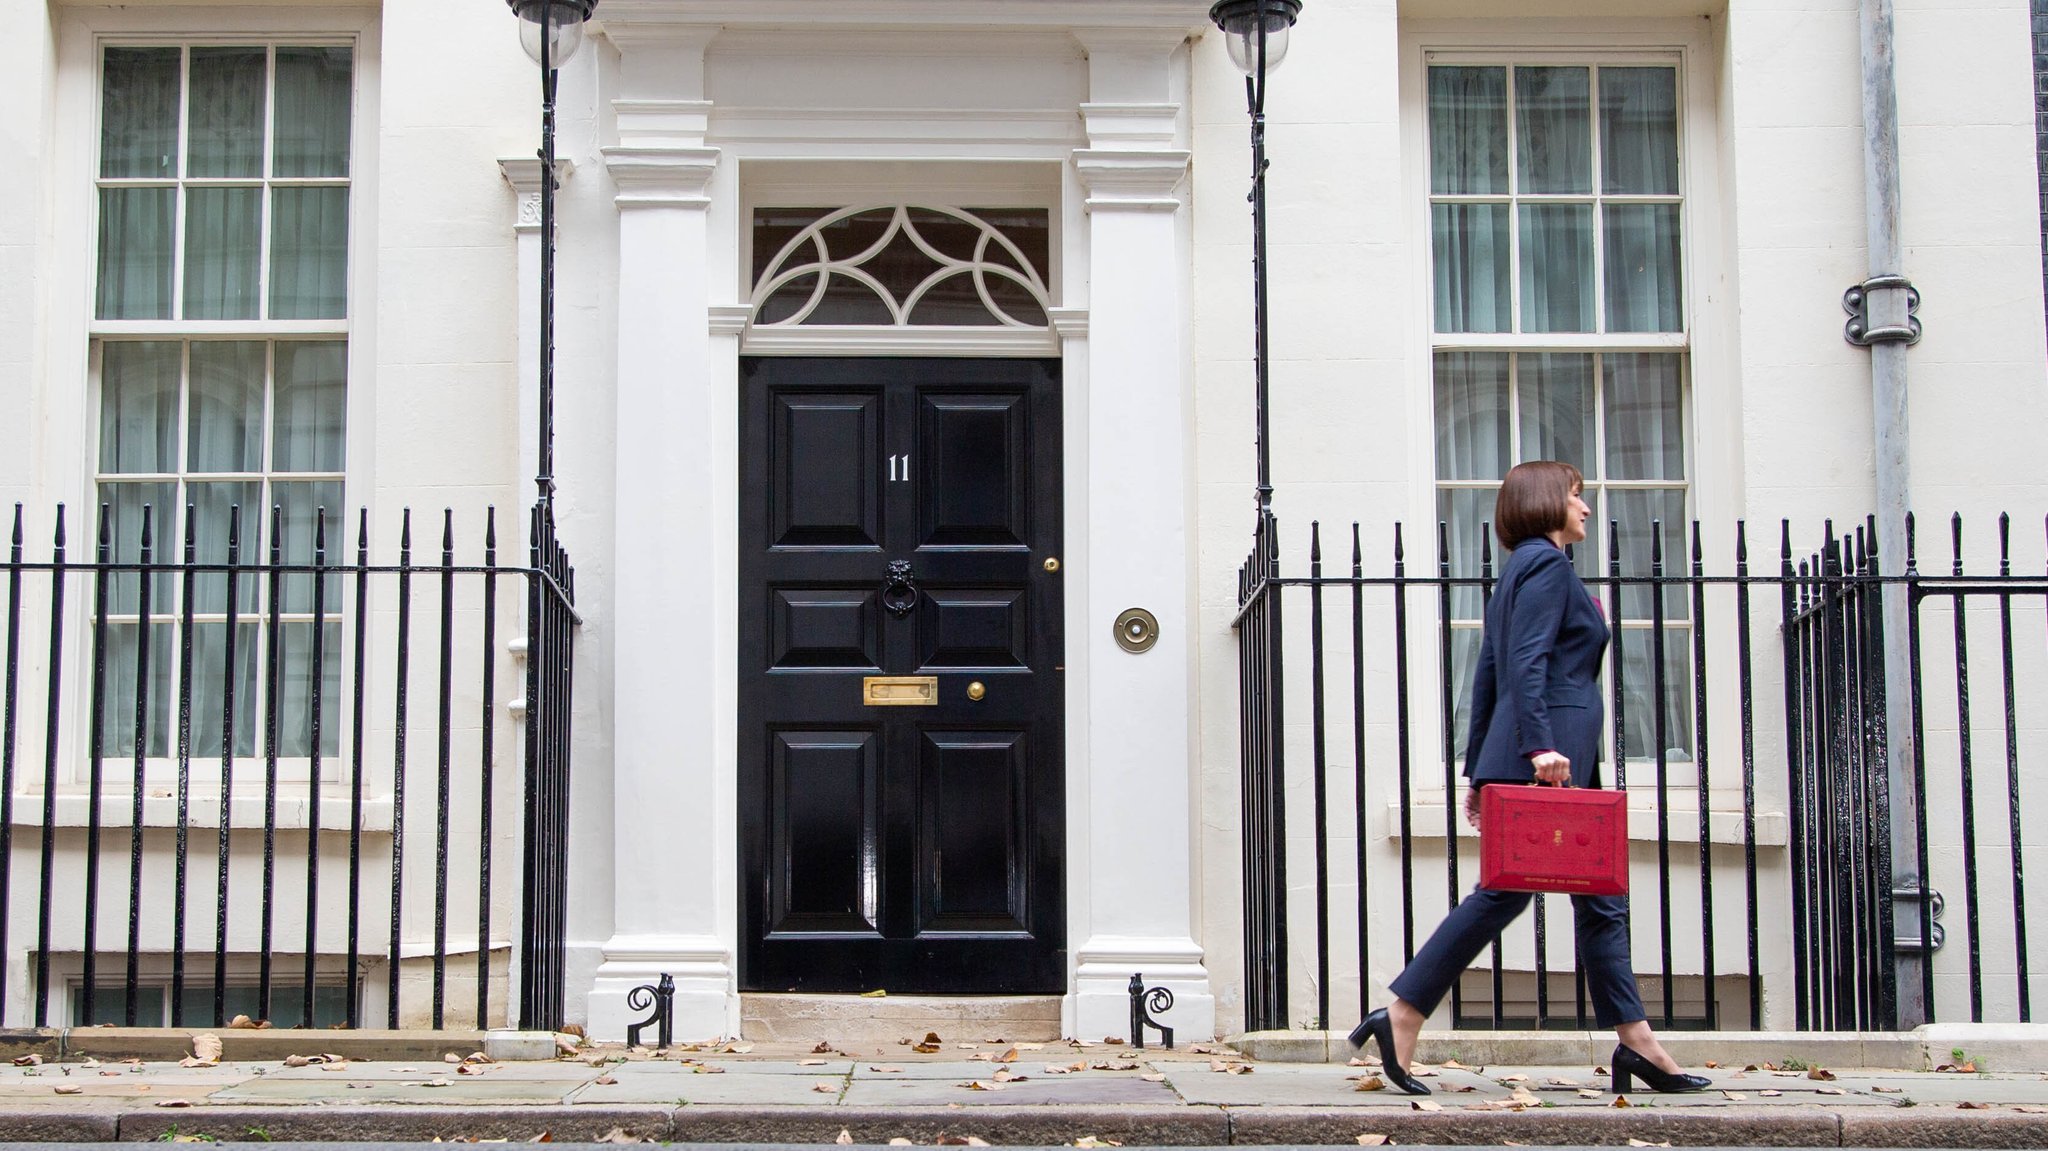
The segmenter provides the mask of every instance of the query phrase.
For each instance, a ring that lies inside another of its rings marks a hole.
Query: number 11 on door
[[[893,454],[888,457],[890,469],[890,482],[905,482],[909,480],[910,455],[906,453],[901,455]]]

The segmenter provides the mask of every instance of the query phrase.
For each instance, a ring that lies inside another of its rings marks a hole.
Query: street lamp
[[[1245,73],[1252,148],[1252,187],[1250,195],[1253,211],[1254,362],[1256,433],[1257,504],[1262,522],[1271,510],[1271,491],[1267,327],[1264,113],[1265,77],[1286,55],[1289,31],[1300,14],[1301,0],[1216,0],[1209,17],[1224,34],[1230,58]]]
[[[520,40],[525,52],[540,65],[542,80],[541,204],[541,267],[539,413],[536,481],[540,502],[551,510],[554,491],[553,458],[554,316],[555,197],[556,188],[555,123],[557,69],[575,54],[582,42],[585,24],[599,0],[507,0],[520,22]]]

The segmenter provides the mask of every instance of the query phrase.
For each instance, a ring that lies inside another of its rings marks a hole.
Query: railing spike
[[[1959,576],[1964,574],[1962,555],[1963,523],[1960,511],[1952,513],[1951,519],[1952,549],[1952,575]]]
[[[1739,574],[1746,574],[1748,558],[1748,552],[1746,534],[1746,520],[1738,519],[1736,523],[1736,546],[1735,551]]]
[[[1917,574],[1917,558],[1916,519],[1914,513],[1908,511],[1905,516],[1904,531],[1905,536],[1906,558],[1905,570],[1908,575]]]
[[[2010,538],[2011,518],[2009,512],[2002,511],[1999,516],[1999,549],[2000,555],[1999,572],[2000,576],[2010,576]]]
[[[453,532],[452,508],[444,508],[444,528],[442,546],[444,557],[448,557],[448,562],[452,563],[452,555],[454,547]]]
[[[59,503],[56,508],[55,522],[53,539],[55,549],[60,553],[64,550],[66,543],[66,507],[63,503]]]
[[[23,529],[23,503],[17,502],[14,506],[11,537],[11,546],[18,552],[23,545],[24,540]]]

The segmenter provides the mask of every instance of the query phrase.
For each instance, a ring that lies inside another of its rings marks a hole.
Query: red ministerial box
[[[1624,792],[1590,789],[1494,784],[1481,788],[1481,887],[1498,890],[1599,895],[1626,895],[1628,888],[1626,796]]]

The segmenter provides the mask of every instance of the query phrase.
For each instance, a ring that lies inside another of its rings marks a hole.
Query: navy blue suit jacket
[[[1534,781],[1530,755],[1549,748],[1568,757],[1573,786],[1594,786],[1604,718],[1603,703],[1597,679],[1610,633],[1603,616],[1561,549],[1544,537],[1532,537],[1510,551],[1487,609],[1471,700],[1471,723],[1464,774],[1475,783]]]

